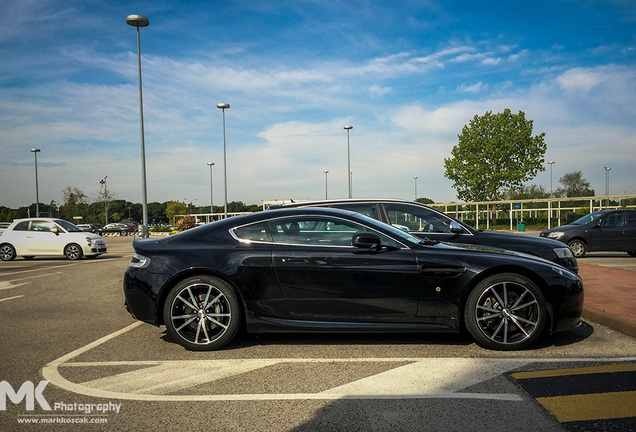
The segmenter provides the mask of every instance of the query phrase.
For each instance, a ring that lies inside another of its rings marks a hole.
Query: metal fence
[[[495,201],[447,203],[435,203],[430,205],[456,218],[466,222],[474,221],[475,228],[479,229],[481,224],[484,229],[490,229],[491,221],[499,219],[509,220],[510,230],[513,230],[513,225],[515,221],[519,222],[529,220],[539,220],[546,225],[548,229],[554,226],[560,226],[568,223],[573,215],[582,215],[599,210],[621,208],[636,208],[636,195],[612,195],[609,196],[553,198]]]

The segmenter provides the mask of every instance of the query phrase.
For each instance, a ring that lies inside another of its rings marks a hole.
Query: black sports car
[[[583,302],[583,285],[579,276],[565,268],[543,259],[510,251],[473,246],[459,246],[423,240],[366,216],[343,210],[307,207],[266,211],[219,221],[161,239],[138,239],[133,242],[135,251],[124,277],[125,305],[134,318],[156,325],[166,324],[168,336],[189,350],[214,350],[230,342],[244,325],[248,332],[398,332],[413,331],[458,332],[464,327],[480,345],[491,349],[510,350],[526,347],[547,331],[569,330],[579,323]]]

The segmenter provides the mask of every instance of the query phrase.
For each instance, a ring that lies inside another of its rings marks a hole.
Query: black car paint
[[[569,330],[579,322],[583,301],[583,288],[580,278],[572,274],[570,278],[560,276],[551,262],[506,251],[496,252],[483,247],[461,247],[443,244],[410,246],[406,249],[375,252],[344,247],[337,251],[321,248],[239,242],[228,233],[231,228],[257,221],[265,217],[284,217],[311,212],[345,218],[359,222],[354,213],[338,210],[317,208],[281,210],[237,217],[196,228],[162,239],[138,239],[133,242],[135,252],[152,258],[150,265],[143,269],[128,267],[124,279],[124,291],[128,310],[137,319],[156,325],[163,325],[162,310],[167,294],[176,283],[190,276],[204,274],[219,277],[231,284],[239,295],[245,311],[245,326],[251,333],[306,331],[458,331],[462,326],[463,305],[471,289],[481,280],[494,273],[513,272],[526,276],[538,285],[547,302],[550,318],[549,331]],[[371,228],[386,235],[391,234],[377,221]],[[333,289],[342,286],[345,280],[349,291]]]
[[[512,250],[537,256],[554,262],[578,273],[578,263],[574,257],[560,258],[553,249],[564,247],[561,243],[555,240],[524,235],[474,229],[468,225],[438,210],[420,203],[401,200],[379,199],[348,199],[343,200],[333,200],[302,202],[274,206],[270,208],[293,208],[310,206],[317,207],[337,208],[346,210],[359,211],[360,206],[375,206],[364,214],[386,223],[395,225],[390,216],[387,208],[391,206],[402,206],[406,208],[414,208],[413,213],[423,210],[446,220],[457,222],[461,227],[461,232],[431,232],[412,230],[406,231],[417,237],[452,243],[480,245]]]

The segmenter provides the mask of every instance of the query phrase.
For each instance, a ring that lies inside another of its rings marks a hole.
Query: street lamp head
[[[208,162],[207,165],[210,166],[214,166],[215,164],[216,163]]]
[[[36,153],[41,151],[41,150],[37,148],[32,148],[34,149],[30,149],[30,151]]]
[[[149,19],[146,17],[141,15],[133,14],[126,17],[126,23],[132,26],[137,27],[145,27],[149,25]]]
[[[343,128],[343,129],[348,130],[354,129],[353,128],[353,126],[349,125],[345,125]]]
[[[229,109],[230,107],[231,106],[227,103],[218,103],[217,106],[217,108],[222,109]]]
[[[611,167],[605,166],[604,165],[604,169],[607,171],[610,171],[611,169]]]
[[[553,161],[548,161],[548,164],[552,165],[556,162]]]

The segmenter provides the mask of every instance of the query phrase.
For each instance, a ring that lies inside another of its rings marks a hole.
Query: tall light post
[[[140,49],[140,33],[139,28],[149,26],[149,19],[145,16],[133,14],[128,16],[126,19],[127,24],[137,28],[138,71],[139,87],[139,100],[140,122],[141,150],[142,191],[142,196],[143,216],[141,238],[148,238],[148,206],[147,197],[146,174],[145,148],[144,135],[143,107],[142,88],[141,60]]]
[[[347,145],[348,163],[348,167],[347,171],[348,177],[348,198],[352,198],[352,186],[351,169],[350,146],[350,132],[353,128],[354,127],[350,125],[346,125],[342,128],[347,131]]]
[[[609,207],[609,193],[610,195],[609,188],[609,173],[612,167],[604,166],[604,168],[606,172],[606,183],[605,194],[608,198],[607,199],[606,207]]]
[[[227,183],[227,163],[226,140],[225,115],[225,110],[230,108],[230,105],[227,103],[218,103],[216,108],[222,109],[223,113],[223,140],[224,162],[224,194],[225,192],[224,199],[224,218],[228,218],[227,207],[228,202]]]
[[[329,171],[327,169],[325,172],[324,170],[325,178],[325,199],[328,199],[328,175]]]
[[[104,176],[100,182],[100,184],[104,189],[103,193],[105,212],[105,225],[109,224],[108,223],[108,202],[107,185],[107,181],[106,183],[107,176]]]
[[[213,181],[212,168],[215,164],[211,162],[208,162],[207,165],[209,166],[210,172],[210,200],[211,206],[210,213],[212,214],[214,213],[213,208]]]
[[[30,149],[30,151],[34,153],[35,163],[35,177],[36,199],[36,217],[39,217],[39,192],[38,179],[37,158],[37,153],[41,151],[41,150],[37,148]]]
[[[548,161],[548,163],[550,166],[550,198],[554,197],[553,196],[553,165],[556,163],[553,161]]]
[[[417,201],[417,182],[418,176],[415,176],[414,179],[414,201]]]

